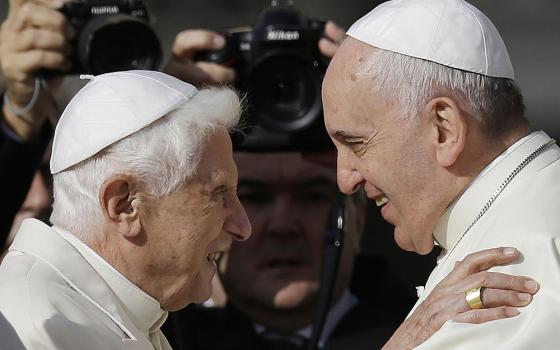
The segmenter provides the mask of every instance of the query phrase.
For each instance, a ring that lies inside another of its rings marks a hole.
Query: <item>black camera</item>
[[[74,52],[72,73],[86,73],[95,75],[115,71],[135,69],[143,69],[154,70],[159,68],[162,56],[162,49],[157,36],[150,26],[147,5],[141,0],[74,0],[64,4],[61,11],[67,18],[76,31],[76,36],[73,42]]]
[[[318,43],[323,35],[325,22],[307,17],[290,4],[281,4],[277,1],[273,1],[270,7],[261,12],[253,28],[231,29],[225,33],[226,43],[223,49],[200,53],[196,59],[217,63],[234,68],[237,74],[236,87],[242,92],[247,94],[248,109],[246,118],[249,130],[240,148],[270,149],[275,148],[293,148],[297,149],[322,148],[331,144],[324,130],[321,94],[321,85],[329,59],[320,53]]]

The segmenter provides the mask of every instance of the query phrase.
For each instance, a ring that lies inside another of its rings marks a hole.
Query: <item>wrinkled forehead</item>
[[[235,163],[233,159],[231,139],[227,131],[222,128],[218,128],[211,134],[202,146],[202,150],[196,172],[197,176],[206,178],[210,181],[216,181],[221,180],[224,176],[225,178],[233,177],[237,174]]]
[[[373,88],[375,83],[374,76],[374,56],[379,52],[376,48],[348,36],[337,51],[328,68],[323,84],[323,102],[325,114],[325,124],[330,134],[336,129],[345,129],[349,127],[348,122],[349,118],[359,124],[363,121],[354,118],[365,118],[368,114],[368,109],[375,99]]]
[[[379,50],[372,46],[364,43],[351,37],[347,37],[337,50],[328,67],[324,81],[323,88],[327,90],[336,89],[337,85],[342,85],[360,82],[364,80],[371,81],[372,75],[373,63],[372,59]]]

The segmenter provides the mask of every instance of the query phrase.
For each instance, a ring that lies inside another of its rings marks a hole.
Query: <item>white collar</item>
[[[125,311],[135,327],[149,338],[149,334],[158,330],[167,318],[168,313],[161,309],[159,302],[147,294],[137,286],[131,282],[98,254],[73,234],[59,227],[52,227],[58,233],[76,249],[103,279],[114,293],[121,306]]]
[[[551,139],[544,131],[537,131],[519,140],[511,146],[482,170],[479,174],[464,191],[447,209],[435,226],[433,234],[435,241],[446,250],[451,249],[459,242],[466,229],[480,211],[484,203],[513,169],[539,146]],[[520,178],[531,172],[523,171],[515,177]]]

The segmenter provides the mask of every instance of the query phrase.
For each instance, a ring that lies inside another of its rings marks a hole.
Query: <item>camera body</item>
[[[329,60],[319,52],[318,43],[323,36],[325,22],[307,17],[292,6],[272,5],[260,13],[254,27],[231,29],[225,33],[226,43],[224,49],[202,52],[196,59],[222,64],[234,68],[237,74],[236,88],[248,95],[247,122],[250,132],[244,137],[240,148],[250,148],[268,150],[277,148],[284,149],[307,149],[320,148],[331,143],[324,130],[321,94],[321,85]]]
[[[95,75],[113,71],[136,69],[156,70],[161,63],[162,53],[161,45],[157,36],[150,26],[148,9],[144,1],[140,0],[74,0],[65,3],[61,10],[76,31],[76,36],[72,43],[74,50],[72,73],[86,73]]]

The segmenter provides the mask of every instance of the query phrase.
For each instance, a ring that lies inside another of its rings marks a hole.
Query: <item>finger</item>
[[[198,86],[210,83],[215,84],[212,78],[205,72],[199,68],[191,61],[186,62],[182,62],[176,59],[171,59],[165,66],[163,71],[167,74],[171,75],[179,79],[184,81]]]
[[[346,34],[344,29],[338,26],[335,22],[331,21],[328,21],[325,25],[325,27],[324,32],[326,37],[332,41],[337,44],[340,44],[344,38]]]
[[[197,62],[196,66],[210,77],[210,81],[207,83],[220,84],[228,84],[234,82],[235,78],[235,72],[233,69],[222,66],[214,63],[206,62]]]
[[[3,61],[3,69],[15,72],[19,72],[14,74],[14,80],[18,80],[22,81],[28,78],[28,74],[32,74],[41,69],[55,69],[65,71],[69,69],[71,65],[70,61],[68,60],[66,56],[59,52],[40,50],[32,50],[13,55],[13,59],[8,63]]]
[[[332,58],[338,48],[338,45],[327,39],[323,38],[321,38],[319,42],[319,49],[321,53],[325,56],[329,58]]]
[[[72,50],[70,45],[66,39],[62,34],[43,29],[27,28],[18,35],[16,40],[10,41],[16,51],[27,51],[35,49],[41,49],[53,51],[58,51],[66,55],[70,54]]]
[[[532,294],[528,293],[520,293],[515,291],[495,289],[489,288],[483,288],[481,296],[481,300],[485,308],[492,308],[504,306],[520,307],[527,306],[532,300]]]
[[[515,291],[525,293],[535,294],[539,288],[539,284],[534,280],[528,277],[511,275],[495,272],[482,271],[466,278],[463,285],[458,285],[457,287],[459,291],[463,290],[464,291],[480,287]]]
[[[520,253],[517,249],[509,247],[503,247],[499,248],[493,248],[484,250],[467,255],[463,261],[456,262],[455,266],[451,273],[448,276],[448,282],[457,282],[463,280],[468,276],[481,271],[486,270],[494,266],[507,264],[516,260],[520,257]]]
[[[73,29],[62,13],[58,11],[48,7],[29,2],[23,4],[17,14],[14,23],[14,30],[21,30],[26,27],[33,27],[42,28],[57,32],[62,33],[68,38],[72,38],[75,34]]]
[[[521,313],[516,309],[511,307],[501,307],[497,308],[487,309],[472,310],[462,313],[458,314],[452,321],[463,323],[469,323],[478,324],[500,319],[515,317]]]
[[[179,57],[188,59],[192,59],[196,52],[203,50],[217,50],[223,48],[225,44],[225,41],[224,37],[214,32],[203,30],[186,30],[179,33],[176,37],[173,45],[172,52]]]

